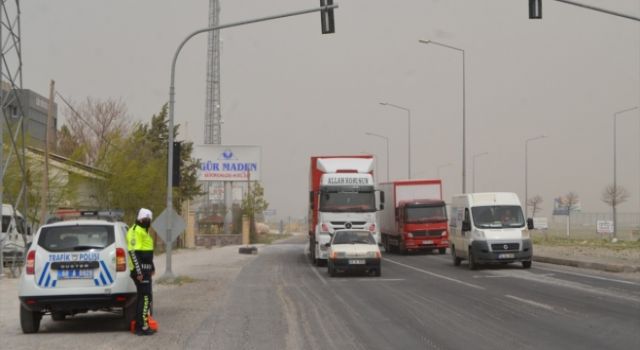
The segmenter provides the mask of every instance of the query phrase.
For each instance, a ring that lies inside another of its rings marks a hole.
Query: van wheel
[[[30,333],[34,333],[38,332],[42,315],[40,312],[32,311],[29,310],[22,305],[20,307],[20,322],[23,333],[27,334]]]
[[[61,321],[65,320],[66,316],[67,315],[63,312],[52,312],[51,314],[51,318],[55,321]]]
[[[458,257],[457,257],[455,249],[456,248],[452,246],[451,249],[451,253],[453,261],[454,266],[460,266],[462,259]]]
[[[531,268],[532,264],[532,261],[530,260],[528,261],[522,261],[522,265],[524,269],[528,269]]]
[[[472,252],[470,248],[469,250],[468,259],[468,266],[470,270],[476,270],[477,268],[478,267]]]
[[[438,250],[440,255],[446,254],[446,248],[439,248]]]

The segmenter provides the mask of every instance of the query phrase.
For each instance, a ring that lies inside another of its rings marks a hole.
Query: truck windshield
[[[473,221],[476,227],[481,228],[509,228],[524,227],[525,225],[524,217],[520,206],[480,206],[478,207],[473,207],[472,210]]]
[[[407,207],[406,212],[405,221],[409,223],[438,222],[447,220],[445,206],[422,206],[420,207]]]
[[[368,191],[348,192],[336,192],[322,191],[320,194],[320,201],[319,210],[323,212],[375,212],[375,196],[373,191],[369,190]]]

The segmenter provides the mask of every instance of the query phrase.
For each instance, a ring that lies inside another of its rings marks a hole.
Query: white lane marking
[[[623,284],[636,285],[640,286],[640,283],[633,282],[624,280],[621,280],[603,277],[598,276],[590,275],[574,272],[559,270],[548,269],[537,267],[536,268],[536,269],[541,270],[554,272],[559,273],[566,273],[566,274],[595,279],[602,280],[619,283]]]
[[[327,281],[323,278],[317,270],[319,270],[313,264],[309,264],[316,275],[322,282],[323,284],[327,285]]]
[[[510,295],[504,295],[507,297],[521,302],[527,304],[541,308],[551,311],[555,311],[553,307],[549,305],[518,297]]]
[[[516,276],[508,275],[475,275],[472,277],[477,279],[481,278],[513,278]],[[556,274],[550,273],[548,274],[536,274],[536,276],[549,277],[551,277],[555,275]]]
[[[337,281],[342,282],[346,281],[371,282],[390,282],[405,281],[405,279],[401,278],[345,278],[343,279],[334,279],[331,281]]]
[[[445,276],[438,274],[422,269],[395,261],[385,257],[384,261],[387,261],[413,270],[424,273],[431,276],[447,280],[453,282],[461,284],[474,288],[484,290],[485,288],[481,286],[469,283],[456,279]]]

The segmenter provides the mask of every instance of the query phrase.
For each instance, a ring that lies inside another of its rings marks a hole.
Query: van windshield
[[[480,206],[471,208],[474,225],[478,228],[517,228],[524,227],[525,225],[524,217],[520,206]]]

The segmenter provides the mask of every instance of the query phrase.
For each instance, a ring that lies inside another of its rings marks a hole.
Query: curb
[[[533,261],[553,264],[560,265],[604,271],[609,272],[618,272],[616,273],[624,272],[631,273],[636,272],[640,272],[640,266],[625,265],[617,264],[611,264],[588,261],[574,260],[570,259],[553,257],[545,256],[537,256],[533,255]]]

